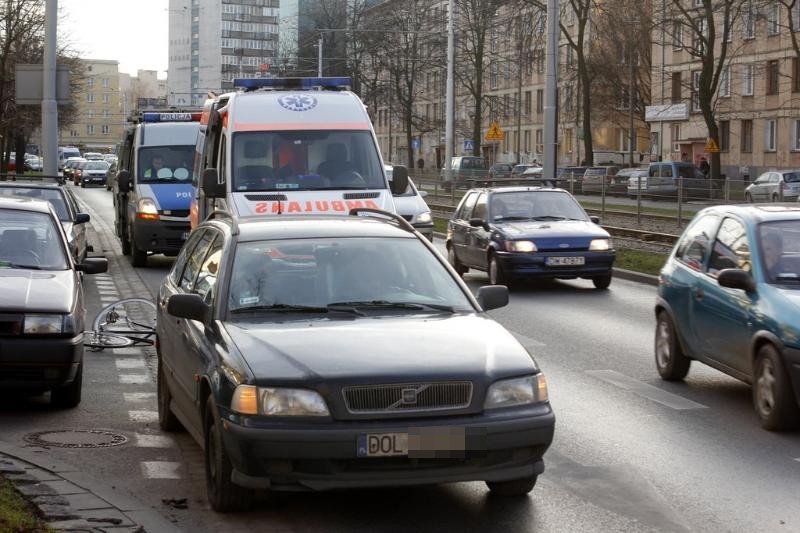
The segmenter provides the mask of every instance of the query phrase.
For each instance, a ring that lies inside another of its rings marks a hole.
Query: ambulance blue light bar
[[[142,114],[142,122],[185,122],[200,121],[201,117],[201,113],[171,112],[172,113],[146,112]]]
[[[332,90],[349,88],[352,84],[351,78],[347,77],[309,77],[305,78],[253,78],[233,79],[233,86],[249,90],[254,90],[263,88],[268,89],[310,89],[319,88]]]

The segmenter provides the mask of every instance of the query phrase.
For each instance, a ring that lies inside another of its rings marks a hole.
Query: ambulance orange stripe
[[[278,131],[295,130],[369,130],[369,123],[365,122],[337,122],[315,123],[298,122],[296,123],[237,123],[234,128],[234,131],[270,131],[274,130]]]

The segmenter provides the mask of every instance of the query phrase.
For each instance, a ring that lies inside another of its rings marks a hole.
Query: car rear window
[[[15,196],[48,201],[55,211],[60,221],[67,221],[71,220],[63,194],[60,190],[55,189],[28,187],[0,187],[0,196]]]
[[[485,159],[481,158],[463,158],[461,162],[461,169],[487,169],[487,164]]]
[[[39,212],[11,209],[0,210],[0,270],[11,268],[46,270],[65,270],[69,268],[60,234],[49,214]]]
[[[789,173],[785,173],[784,176],[784,181],[789,183],[793,183],[800,182],[800,173],[795,172],[791,172]]]

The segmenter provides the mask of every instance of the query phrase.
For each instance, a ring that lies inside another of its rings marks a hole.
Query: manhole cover
[[[46,447],[77,448],[99,448],[119,446],[126,443],[128,439],[125,435],[103,430],[84,430],[77,429],[73,430],[57,430],[45,431],[28,434],[23,438],[29,443],[37,446]]]

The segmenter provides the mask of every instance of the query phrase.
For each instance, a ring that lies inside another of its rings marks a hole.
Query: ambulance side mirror
[[[397,195],[404,194],[408,186],[409,181],[407,168],[404,166],[393,166],[392,179],[390,182],[390,188],[393,195]]]
[[[220,183],[218,173],[216,168],[207,168],[203,171],[201,188],[206,198],[225,198],[226,192],[225,182]]]

